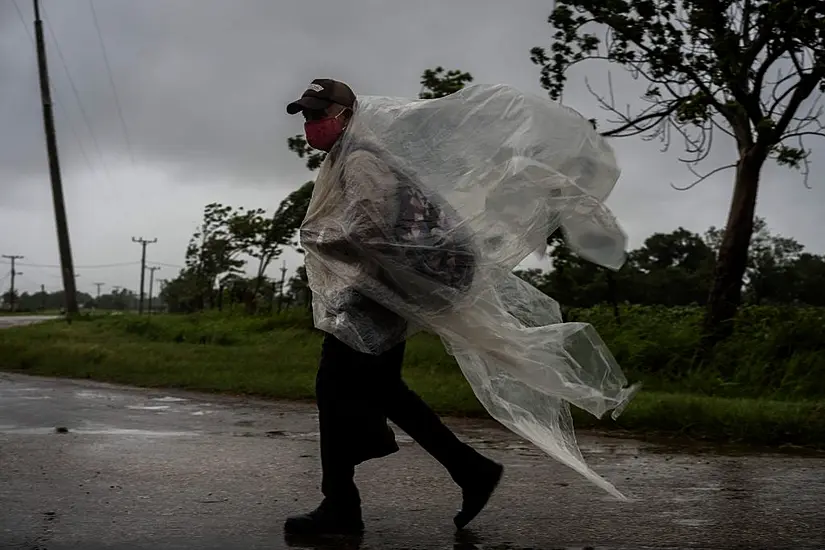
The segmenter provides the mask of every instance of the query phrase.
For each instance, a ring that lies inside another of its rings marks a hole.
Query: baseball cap
[[[342,82],[330,79],[314,79],[299,99],[291,103],[287,107],[287,113],[293,115],[305,110],[324,110],[332,104],[336,104],[353,109],[357,98],[351,88],[346,84]]]

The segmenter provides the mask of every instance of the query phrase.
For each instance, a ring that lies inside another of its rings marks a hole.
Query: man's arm
[[[348,205],[342,212],[340,219],[334,220],[334,226],[323,231],[314,241],[315,248],[322,254],[340,261],[349,262],[378,259],[371,255],[387,251],[393,239],[393,234],[398,212],[398,182],[391,170],[372,153],[365,151],[357,151],[348,157],[341,169],[341,183],[343,187],[343,199]]]

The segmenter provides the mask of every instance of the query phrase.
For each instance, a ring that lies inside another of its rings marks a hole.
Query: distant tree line
[[[34,312],[48,310],[61,310],[65,305],[65,294],[63,290],[48,292],[44,290],[32,293],[15,291],[14,301],[12,299],[10,291],[6,290],[0,297],[4,309],[8,309],[10,304],[14,303],[14,310],[21,312]],[[138,297],[136,293],[127,289],[118,289],[96,297],[84,292],[77,292],[77,300],[81,308],[89,310],[96,309],[122,311],[137,309]],[[155,296],[154,307],[160,306],[160,301]]]
[[[193,236],[187,251],[186,265],[175,278],[167,281],[151,307],[175,312],[191,312],[228,307],[243,307],[245,311],[267,313],[285,307],[308,307],[311,299],[305,269],[302,265],[281,285],[281,277],[267,277],[266,270],[286,247],[298,247],[295,237],[303,215],[284,215],[307,209],[309,194],[306,185],[289,196],[273,216],[268,217],[260,210],[235,209],[212,203],[205,208],[203,223]],[[565,306],[578,308],[613,302],[665,306],[706,305],[721,231],[713,226],[702,235],[680,228],[668,233],[656,233],[647,238],[640,247],[629,252],[626,264],[617,272],[611,272],[579,258],[567,248],[558,232],[549,239],[548,269],[521,269],[514,273]],[[797,305],[824,306],[825,256],[809,253],[794,239],[771,233],[764,219],[757,217],[751,243],[743,293],[745,303],[757,305]],[[137,309],[138,296],[132,290],[120,289],[95,298],[87,293],[78,293],[78,301],[84,308],[120,311]],[[19,311],[57,310],[64,305],[63,291],[18,294],[15,301]],[[2,295],[3,303],[9,304],[8,290]],[[251,266],[254,275],[244,275]]]
[[[614,302],[664,306],[707,305],[714,266],[721,238],[721,230],[711,227],[703,236],[680,227],[669,233],[656,233],[647,238],[640,247],[629,252],[627,262],[618,272],[612,273],[572,254],[558,234],[551,238],[550,253],[551,268],[547,270],[531,269],[516,271],[520,277],[566,306],[585,307]],[[825,306],[825,294],[820,289],[825,278],[825,257],[805,252],[804,247],[794,239],[771,234],[763,218],[756,218],[754,235],[751,241],[743,290],[744,302],[755,305],[788,304]]]

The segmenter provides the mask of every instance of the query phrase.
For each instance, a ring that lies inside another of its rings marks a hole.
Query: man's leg
[[[368,391],[370,381],[366,379],[374,370],[369,363],[380,365],[385,363],[385,355],[373,356],[357,352],[330,335],[326,335],[321,360],[316,380],[316,390],[319,412],[322,471],[322,492],[327,499],[341,502],[345,505],[361,503],[353,479],[355,466],[369,459],[384,457],[399,450],[394,434],[389,426],[386,417]]]
[[[454,481],[463,489],[462,509],[454,519],[457,527],[463,528],[483,509],[499,482],[503,472],[502,466],[487,458],[459,439],[441,420],[438,416],[403,380],[401,374],[404,352],[403,345],[387,353],[386,362],[368,378],[371,388],[387,417],[402,429],[447,469]]]
[[[319,418],[323,503],[315,511],[288,519],[285,528],[288,533],[300,534],[347,533],[363,530],[360,508],[360,497],[354,481],[354,470],[356,465],[366,460],[386,456],[399,450],[394,435],[383,413],[368,391],[370,382],[363,377],[381,369],[374,366],[383,363],[383,356],[372,356],[357,352],[330,335],[325,335],[316,382],[316,390]]]

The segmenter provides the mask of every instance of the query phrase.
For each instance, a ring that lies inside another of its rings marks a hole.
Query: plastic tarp
[[[578,256],[616,270],[625,260],[626,236],[604,202],[621,174],[611,147],[578,112],[547,99],[526,94],[505,85],[473,85],[449,96],[431,100],[361,97],[345,133],[322,164],[301,233],[316,326],[360,351],[377,355],[422,329],[438,334],[457,362],[478,399],[496,420],[620,499],[625,496],[587,465],[576,442],[569,404],[601,417],[611,410],[615,419],[639,387],[629,385],[619,366],[593,327],[584,323],[563,323],[558,303],[513,274],[513,270],[532,252],[545,249],[547,237],[559,229]]]

